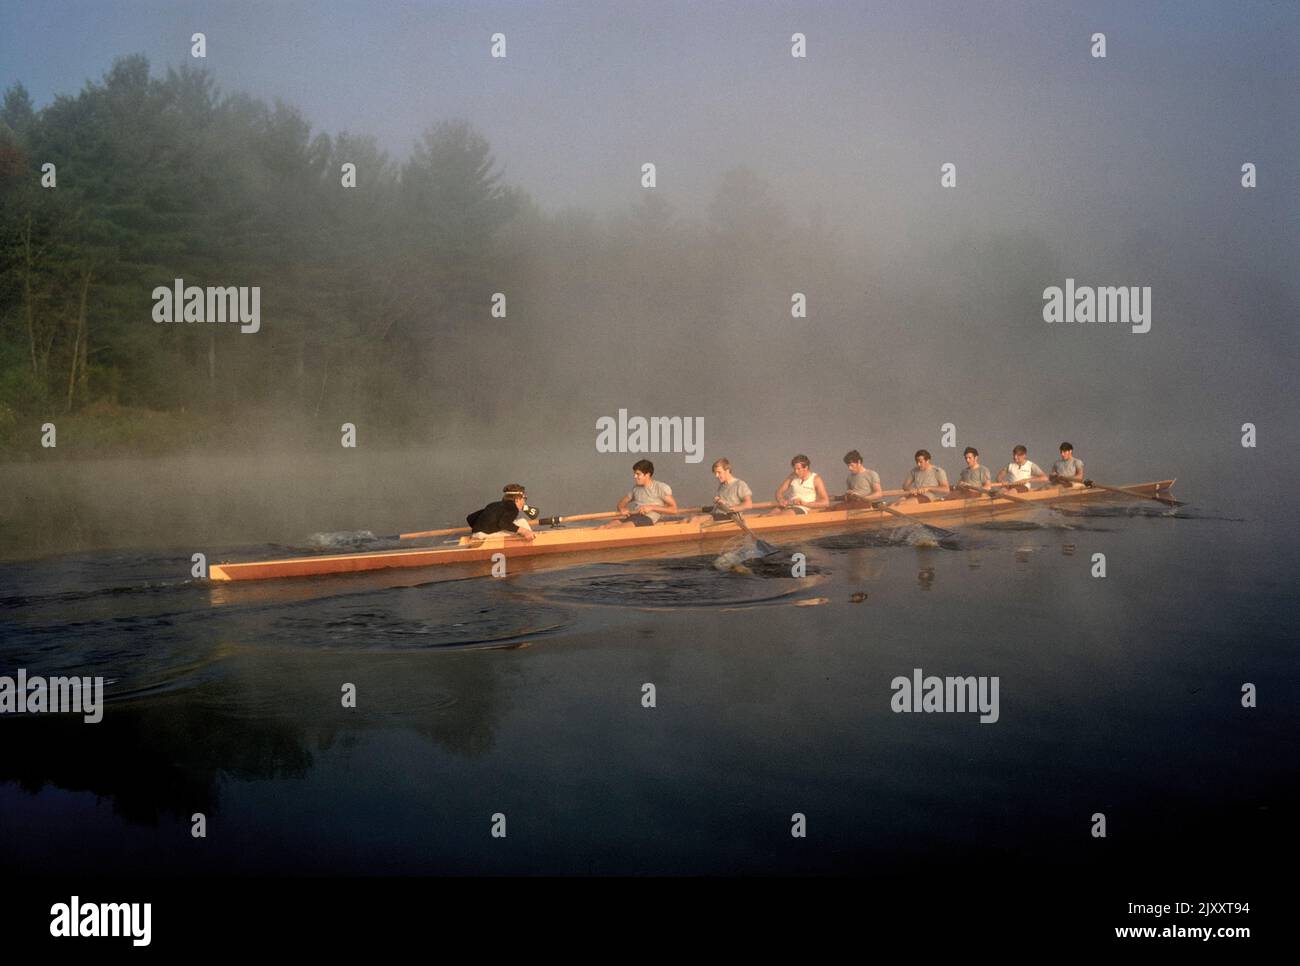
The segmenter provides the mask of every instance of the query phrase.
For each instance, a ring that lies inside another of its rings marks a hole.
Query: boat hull
[[[496,534],[475,542],[462,537],[461,546],[418,548],[212,565],[208,576],[215,581],[237,581],[319,576],[399,568],[413,568],[488,562],[498,553],[508,559],[586,552],[633,547],[649,547],[733,539],[743,535],[736,523],[707,521],[703,523],[661,523],[651,527],[550,529],[539,532],[535,540],[527,543],[512,535]],[[909,505],[897,509],[922,524],[1025,511],[1027,503],[1048,503],[1092,499],[1115,494],[1096,488],[1048,487],[1018,495],[1018,499],[980,497]],[[818,511],[807,515],[746,516],[746,523],[755,534],[824,530],[850,530],[900,524],[897,514],[865,508]],[[1136,495],[1154,495],[1172,488],[1173,479],[1123,487]]]

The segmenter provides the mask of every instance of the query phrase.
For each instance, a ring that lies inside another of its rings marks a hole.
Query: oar
[[[544,517],[532,522],[540,525],[555,526],[562,524],[614,519],[624,517],[628,514],[615,511],[600,512],[560,516]],[[413,539],[458,534],[467,534],[471,532],[467,526],[411,532],[374,538],[378,540],[403,539]],[[700,508],[680,507],[674,512],[660,514],[666,516],[681,516],[712,512],[713,506]],[[776,506],[775,502],[755,503],[751,509],[766,509]]]
[[[957,487],[986,495],[992,499],[1003,498],[1022,504],[1039,508],[1054,510],[1059,510],[1059,507],[1045,505],[1047,501],[1035,500],[1030,500],[1023,496],[1011,493],[1008,489],[1004,489],[999,492],[985,491],[966,482],[958,482]]]
[[[1009,492],[1009,488],[1003,489],[999,492],[988,491],[988,496],[993,499],[1001,498],[1005,498],[1018,503],[1037,506],[1039,501],[1032,501],[1022,496]],[[958,483],[959,487],[980,492],[985,492],[966,483]]]
[[[955,532],[927,523],[886,504],[881,503],[873,507],[901,518],[909,522],[921,525],[945,538],[954,539],[958,536]]]
[[[778,548],[774,547],[756,536],[752,530],[745,521],[742,514],[738,511],[733,510],[728,513],[732,518],[740,527],[755,543],[757,548],[762,555],[766,556],[778,552]]]
[[[1086,487],[1092,487],[1132,497],[1151,499],[1169,506],[1183,506],[1187,503],[1166,496],[1161,496],[1158,491],[1152,494],[1135,492],[1129,489],[1098,483],[1092,480],[1087,479],[1073,482],[1081,482]]]
[[[563,523],[573,523],[613,519],[625,516],[617,511],[601,512],[542,518],[535,522],[542,525],[554,526]],[[375,541],[388,540],[403,540],[452,535],[467,534],[471,532],[468,526],[456,527],[409,532],[375,537]],[[711,505],[697,509],[681,507],[673,514],[663,514],[680,516],[700,513],[711,513],[715,507]],[[773,501],[754,503],[750,509],[757,510],[770,509],[779,505]],[[905,491],[899,490],[884,490],[881,497],[900,495]]]
[[[882,500],[887,497],[894,497],[906,495],[909,491],[902,489],[884,489],[880,493],[870,497],[857,497],[853,503],[864,508],[870,507],[870,501],[877,501]],[[849,503],[847,492],[843,495],[831,497],[831,503]],[[852,505],[848,508],[853,509]]]
[[[540,518],[535,522],[541,525],[558,525],[562,523],[601,520],[617,518],[626,515],[615,511]],[[411,532],[376,538],[377,539],[412,539],[457,534],[466,534],[471,532],[468,526]]]

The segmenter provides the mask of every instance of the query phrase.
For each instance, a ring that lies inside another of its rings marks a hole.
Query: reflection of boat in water
[[[213,565],[209,570],[212,581],[242,581],[461,564],[489,564],[498,553],[508,560],[645,547],[652,548],[741,537],[744,532],[735,522],[700,522],[660,523],[652,527],[606,529],[557,527],[539,532],[533,542],[524,542],[509,534],[494,534],[479,540],[462,537],[457,546],[389,550]],[[1009,497],[979,497],[914,504],[883,510],[870,507],[825,510],[804,515],[747,516],[746,525],[756,534],[830,530],[852,530],[898,524],[900,514],[925,524],[1023,512],[1031,505],[1090,499],[1111,494],[1111,489],[1050,486]],[[1154,496],[1170,489],[1173,479],[1122,487],[1123,491],[1138,496]]]

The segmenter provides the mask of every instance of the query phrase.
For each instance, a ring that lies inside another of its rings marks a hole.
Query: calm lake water
[[[883,873],[922,865],[1106,870],[1195,855],[1201,867],[1273,845],[1297,803],[1296,520],[1247,505],[1217,506],[1194,502],[1176,512],[1150,501],[1100,501],[1075,514],[1035,508],[1016,519],[960,521],[950,541],[909,525],[858,535],[782,538],[784,547],[807,554],[807,576],[791,577],[788,561],[750,563],[747,572],[715,568],[716,547],[517,573],[503,580],[424,572],[221,586],[187,578],[192,547],[160,547],[144,526],[136,548],[120,535],[133,521],[87,513],[80,538],[118,547],[48,555],[59,528],[33,512],[26,533],[47,533],[46,556],[0,563],[0,673],[104,675],[108,705],[99,725],[68,715],[0,716],[0,858],[11,871],[153,873]],[[998,721],[982,725],[976,713],[894,713],[892,680],[922,673],[998,677]],[[248,559],[312,546],[312,529],[290,510],[274,544],[199,545],[213,558]],[[398,528],[403,493],[375,519]],[[233,510],[227,533],[265,524]],[[1258,708],[1242,708],[1242,683],[1258,687]],[[193,813],[207,816],[207,839],[190,837]],[[1108,820],[1104,843],[1089,834],[1095,812]],[[356,685],[357,708],[341,707],[343,685]],[[806,816],[807,837],[791,836],[792,814]],[[1092,554],[1105,554],[1107,576],[1092,577]],[[506,838],[491,835],[494,813],[506,816]],[[455,519],[407,511],[418,524]],[[656,707],[642,707],[645,684],[654,685]]]

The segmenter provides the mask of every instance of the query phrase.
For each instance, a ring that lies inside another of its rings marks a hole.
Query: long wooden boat
[[[603,530],[592,527],[567,529],[562,527],[539,531],[535,540],[527,543],[509,534],[495,534],[476,541],[461,537],[458,545],[301,557],[275,560],[216,564],[210,567],[209,578],[215,581],[238,581],[313,576],[401,568],[413,568],[488,562],[497,554],[514,558],[724,540],[743,536],[737,523],[708,521],[702,522],[662,522],[654,526]],[[1026,503],[1085,500],[1114,495],[1099,488],[1050,486],[1017,495],[1016,499],[980,497],[898,506],[897,512],[925,523],[966,519],[1026,511]],[[816,511],[806,515],[746,516],[747,525],[756,534],[812,530],[850,530],[899,524],[898,514],[865,507]],[[1122,487],[1136,496],[1155,496],[1171,489],[1174,479]]]

